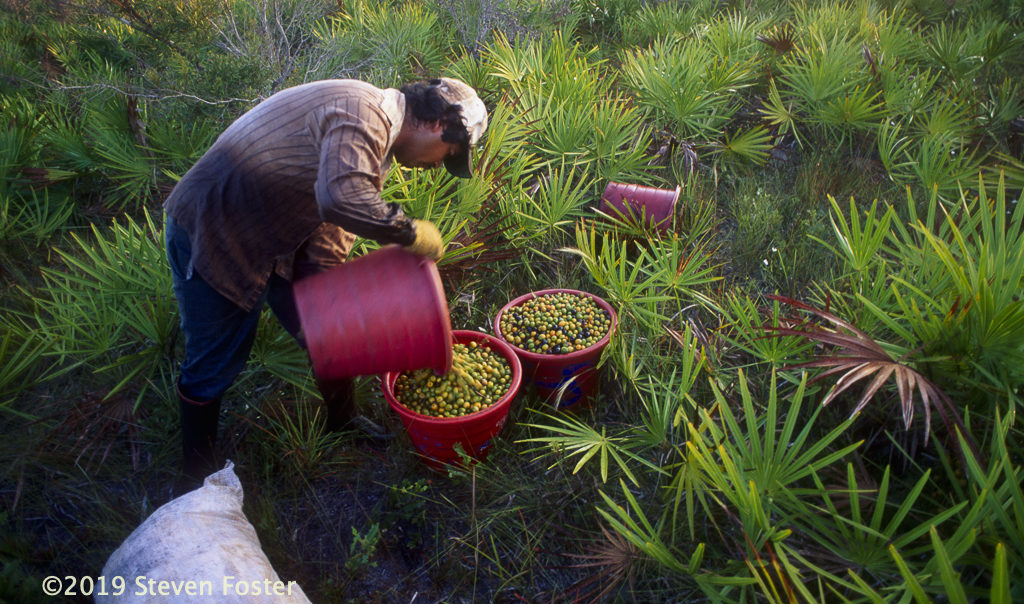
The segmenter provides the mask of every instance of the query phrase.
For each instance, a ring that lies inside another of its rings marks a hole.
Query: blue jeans
[[[222,396],[245,366],[255,338],[258,322],[264,303],[268,304],[278,319],[291,335],[303,345],[300,324],[290,282],[273,273],[259,301],[252,311],[246,311],[217,292],[194,270],[189,235],[167,215],[165,229],[165,241],[173,279],[173,289],[178,302],[182,329],[185,336],[185,357],[182,363],[179,385],[183,394],[196,401],[206,401]]]

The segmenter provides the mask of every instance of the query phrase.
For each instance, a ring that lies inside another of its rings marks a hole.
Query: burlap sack
[[[95,596],[96,603],[151,602],[247,604],[268,603],[309,604],[309,600],[295,581],[281,581],[261,548],[255,531],[242,512],[243,489],[229,461],[225,468],[207,477],[203,486],[163,505],[148,518],[114,551],[103,568],[107,596]]]

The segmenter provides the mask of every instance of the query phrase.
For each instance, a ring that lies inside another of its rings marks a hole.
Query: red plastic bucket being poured
[[[452,355],[449,310],[436,264],[397,245],[390,245],[356,258],[330,270],[305,278],[294,285],[294,295],[313,370],[318,379],[323,381],[431,367],[441,374],[451,367]]]
[[[681,192],[681,187],[677,186],[674,190],[614,182],[609,182],[601,198],[597,210],[614,218],[635,224],[642,220],[645,226],[656,229],[662,232],[667,232],[671,226],[676,204]]]
[[[596,295],[586,292],[569,289],[549,289],[532,292],[515,298],[499,310],[494,320],[494,330],[498,337],[512,349],[522,362],[525,379],[531,380],[539,397],[561,410],[571,410],[585,407],[591,404],[599,383],[597,364],[603,351],[617,327],[617,315],[611,305]],[[566,293],[590,297],[610,318],[609,331],[594,344],[581,350],[565,354],[546,354],[525,350],[511,343],[501,332],[501,317],[514,307],[534,298],[557,293]]]
[[[394,390],[394,386],[400,372],[387,373],[381,377],[384,395],[389,405],[400,417],[414,446],[427,464],[437,470],[446,464],[456,464],[462,461],[454,445],[459,444],[467,455],[479,460],[485,458],[495,436],[499,434],[506,422],[512,401],[520,388],[523,369],[514,351],[504,342],[489,334],[466,330],[454,330],[453,337],[454,343],[466,343],[474,341],[484,345],[501,355],[511,366],[511,379],[509,388],[501,398],[489,407],[468,415],[450,418],[439,418],[415,413],[397,401]]]

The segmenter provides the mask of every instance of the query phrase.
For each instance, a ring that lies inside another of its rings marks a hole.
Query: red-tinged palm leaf
[[[773,26],[769,31],[762,35],[756,36],[755,39],[765,44],[780,53],[785,53],[791,51],[796,47],[795,40],[795,32],[791,27],[787,26],[781,28],[777,26]]]
[[[583,561],[567,566],[567,568],[592,569],[596,571],[570,586],[563,594],[566,602],[592,602],[603,601],[622,581],[628,581],[631,593],[635,582],[634,571],[641,556],[636,546],[620,534],[601,525],[600,529],[604,537],[586,548],[585,553],[580,554],[566,553],[562,555]]]
[[[844,392],[863,380],[871,377],[851,415],[858,415],[890,379],[895,380],[904,426],[909,429],[913,419],[915,403],[919,398],[925,414],[925,441],[930,436],[931,410],[935,406],[950,435],[956,434],[954,427],[966,435],[961,418],[950,400],[943,391],[915,369],[891,357],[880,344],[865,332],[829,312],[787,297],[770,294],[769,298],[822,319],[826,324],[795,320],[788,326],[763,325],[762,329],[771,333],[771,337],[798,336],[832,347],[833,354],[823,354],[810,361],[790,366],[785,369],[812,368],[826,368],[811,381],[820,380],[830,375],[841,374],[821,403],[826,406]]]
[[[522,251],[513,244],[508,236],[509,228],[503,225],[503,218],[495,205],[484,205],[477,217],[451,241],[445,254],[437,263],[440,276],[448,288],[456,289],[468,275],[494,271],[496,267],[522,256]]]

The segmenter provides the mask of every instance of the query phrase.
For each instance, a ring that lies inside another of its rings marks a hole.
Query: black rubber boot
[[[178,391],[181,422],[183,462],[182,468],[185,479],[196,487],[201,485],[206,476],[219,469],[215,453],[215,448],[221,401],[219,397],[208,401],[196,401],[186,396],[179,387]]]
[[[327,382],[323,381],[317,382],[323,401],[323,407],[325,414],[325,426],[328,431],[333,432],[351,429],[355,411],[355,383],[353,379],[340,379]]]

